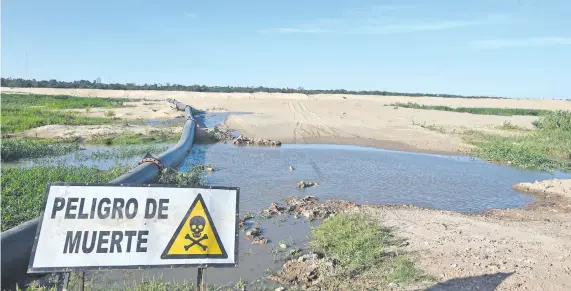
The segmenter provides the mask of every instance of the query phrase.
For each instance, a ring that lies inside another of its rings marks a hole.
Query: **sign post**
[[[120,185],[61,183],[51,183],[47,189],[46,199],[41,213],[28,270],[29,273],[60,272],[80,271],[79,277],[81,289],[85,280],[84,271],[88,270],[193,267],[198,267],[197,287],[203,287],[203,273],[206,267],[235,267],[238,262],[238,214],[239,188],[225,187],[187,187],[179,185]]]

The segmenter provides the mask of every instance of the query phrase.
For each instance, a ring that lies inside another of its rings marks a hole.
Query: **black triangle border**
[[[208,209],[202,197],[201,193],[199,193],[192,204],[171,238],[161,256],[161,259],[196,259],[213,258],[224,259],[229,258],[223,244],[218,234],[217,230],[211,217]],[[178,235],[184,226],[187,220],[199,200],[201,202],[208,220],[209,222],[217,242],[220,247],[222,254],[173,254],[169,255],[168,252],[172,246]]]

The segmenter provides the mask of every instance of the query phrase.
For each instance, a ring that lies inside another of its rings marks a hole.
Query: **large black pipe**
[[[39,220],[39,218],[35,218],[18,226],[1,233],[0,237],[1,251],[1,283],[2,289],[13,287],[17,284],[24,281],[28,278],[27,269]],[[157,159],[165,168],[178,166],[190,152],[192,148],[194,137],[196,124],[192,115],[192,108],[185,104],[168,98],[168,101],[174,104],[178,110],[184,110],[186,119],[181,136],[177,144],[167,151],[159,155]],[[158,165],[152,162],[145,162],[108,183],[113,184],[127,184],[146,183],[150,182],[160,174],[160,169]]]

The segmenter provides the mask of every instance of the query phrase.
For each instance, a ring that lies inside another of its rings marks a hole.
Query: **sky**
[[[387,91],[540,98],[571,98],[571,0],[461,0],[337,1],[333,0],[243,1],[196,1],[104,0],[94,1],[72,0],[2,0],[1,73],[2,77],[72,80],[101,78],[102,82],[165,83],[244,86],[286,87],[316,89],[379,90]]]

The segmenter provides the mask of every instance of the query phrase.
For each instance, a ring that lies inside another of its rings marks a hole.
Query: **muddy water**
[[[520,182],[571,176],[559,173],[554,174],[525,171],[475,160],[471,158],[400,152],[353,146],[329,145],[285,145],[277,148],[239,147],[225,144],[195,146],[192,153],[182,165],[181,170],[187,170],[190,165],[197,163],[214,164],[218,170],[207,176],[208,185],[236,186],[241,188],[241,208],[245,211],[257,211],[282,198],[293,195],[314,195],[322,199],[345,199],[360,203],[369,203],[412,204],[424,207],[465,212],[481,211],[492,208],[511,208],[520,207],[532,201],[533,197],[511,189],[511,185]],[[317,181],[321,186],[302,189],[297,189],[295,185],[298,180]],[[290,165],[296,170],[290,172]]]
[[[302,252],[307,249],[306,245],[311,228],[317,226],[319,222],[311,222],[301,219],[295,219],[291,217],[286,220],[257,218],[250,225],[262,228],[262,236],[267,238],[271,241],[265,245],[252,245],[245,237],[245,232],[240,229],[239,242],[239,260],[237,268],[208,268],[205,277],[207,283],[219,286],[233,286],[240,280],[244,280],[250,283],[266,276],[271,272],[276,272],[280,270],[287,255],[296,250]],[[142,279],[161,278],[165,281],[192,282],[196,280],[197,268],[174,268],[172,269],[159,269],[119,271],[104,271],[96,272],[94,280],[99,286],[106,283],[116,284],[125,280],[142,282]],[[286,249],[280,248],[280,244],[286,244]]]

